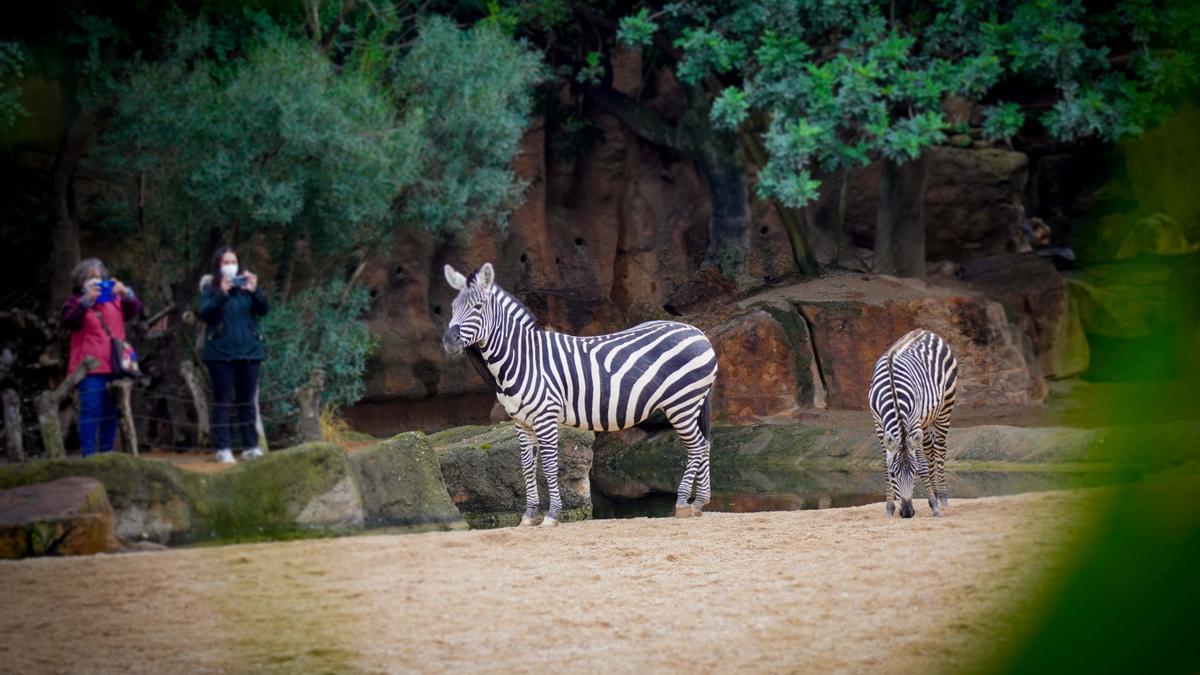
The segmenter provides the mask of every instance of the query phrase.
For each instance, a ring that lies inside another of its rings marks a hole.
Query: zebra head
[[[902,518],[911,518],[915,513],[912,497],[917,471],[917,449],[922,446],[922,433],[919,425],[909,426],[910,431],[906,434],[904,426],[900,425],[898,433],[886,432],[883,442],[886,460],[890,474],[895,477],[897,492],[900,502],[900,514]]]
[[[445,265],[444,270],[447,283],[459,293],[453,302],[451,319],[442,339],[444,349],[451,354],[460,353],[466,348],[479,342],[486,334],[485,328],[490,318],[494,285],[494,271],[491,263],[485,263],[480,269],[468,278],[449,265]]]

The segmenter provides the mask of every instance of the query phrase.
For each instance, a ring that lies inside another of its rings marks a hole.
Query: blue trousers
[[[115,401],[106,388],[113,376],[106,375],[90,375],[84,378],[78,386],[80,406],[78,428],[82,456],[87,457],[99,452],[104,453],[113,451],[118,422],[118,417]]]

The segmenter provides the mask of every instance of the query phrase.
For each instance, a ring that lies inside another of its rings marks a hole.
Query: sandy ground
[[[1097,493],[1075,491],[956,501],[942,519],[931,518],[925,505],[913,520],[887,519],[881,505],[832,510],[739,514],[712,513],[697,519],[635,519],[569,523],[560,527],[356,537],[66,559],[39,559],[0,563],[0,670],[15,672],[403,672],[576,670],[581,671],[921,672],[964,669],[982,644],[998,647],[1020,620],[1004,610],[1025,602],[1035,581],[1060,564],[1057,552],[1071,545],[1070,523]]]

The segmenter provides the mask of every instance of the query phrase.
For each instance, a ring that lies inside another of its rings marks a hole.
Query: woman
[[[268,314],[268,302],[258,286],[256,275],[241,269],[236,251],[229,247],[221,247],[213,257],[213,273],[202,278],[199,314],[207,325],[203,358],[209,369],[214,399],[211,416],[211,433],[218,463],[235,463],[231,440],[231,411],[237,414],[236,427],[242,443],[242,459],[260,458],[263,454],[258,444],[256,396],[260,363],[264,357],[262,340],[257,327],[257,318]]]
[[[107,269],[98,258],[89,258],[79,263],[72,272],[73,294],[66,300],[61,313],[62,324],[70,331],[70,345],[68,373],[74,372],[87,356],[94,357],[99,364],[78,385],[80,405],[78,427],[82,456],[87,457],[113,451],[118,420],[115,402],[106,387],[113,377],[112,338],[125,341],[125,322],[140,315],[142,305],[131,289],[116,279],[108,280]]]

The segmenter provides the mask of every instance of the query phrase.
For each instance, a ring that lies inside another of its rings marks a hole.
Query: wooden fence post
[[[45,454],[50,458],[65,458],[66,452],[59,420],[59,407],[62,401],[100,362],[88,355],[78,367],[53,390],[45,391],[36,398],[36,405]]]
[[[26,460],[23,445],[23,422],[20,407],[20,398],[16,391],[11,389],[5,389],[0,397],[3,401],[5,433],[7,444],[7,453],[10,461],[18,463]]]
[[[320,404],[321,394],[325,385],[325,374],[323,370],[318,368],[311,371],[308,385],[299,389],[295,394],[300,413],[300,427],[302,439],[307,442],[321,440],[320,415]]]
[[[116,406],[120,415],[121,432],[125,442],[127,452],[134,456],[138,456],[138,440],[132,414],[131,397],[133,381],[127,378],[120,378],[107,383],[108,393],[116,398]]]
[[[194,362],[190,359],[180,362],[180,373],[186,384],[191,396],[197,417],[195,447],[200,448],[207,448],[210,434],[210,416],[207,398],[196,374]]]

